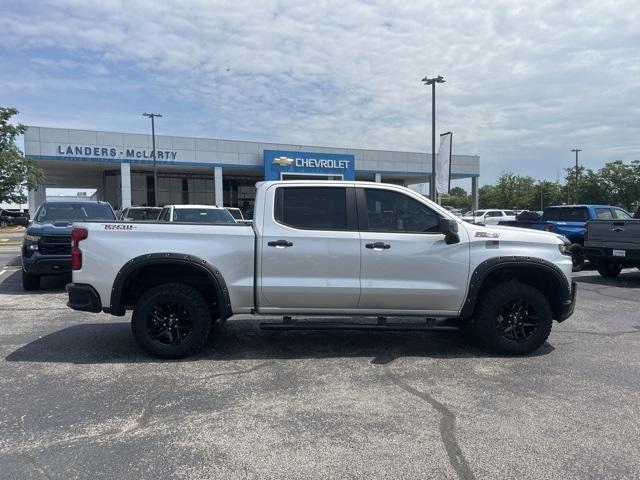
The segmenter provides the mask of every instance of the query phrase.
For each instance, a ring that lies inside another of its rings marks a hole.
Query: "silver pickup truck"
[[[610,220],[594,220],[587,222],[585,231],[584,256],[595,264],[600,275],[609,278],[614,278],[619,275],[623,267],[640,267],[640,220],[636,219],[631,220],[612,219]]]
[[[216,225],[185,223],[86,222],[74,224],[72,239],[73,282],[67,286],[71,309],[122,316],[132,309],[132,331],[139,344],[152,355],[168,358],[186,356],[203,346],[213,321],[224,321],[239,313],[287,317],[283,324],[266,323],[265,328],[327,328],[328,322],[290,322],[289,316],[318,317],[356,316],[361,322],[332,325],[338,328],[378,328],[383,329],[471,327],[491,350],[505,354],[526,354],[540,347],[549,335],[553,320],[562,321],[572,315],[575,303],[575,284],[571,279],[572,263],[565,240],[551,233],[519,229],[470,225],[410,189],[388,184],[361,182],[290,181],[258,183],[253,225],[232,224]],[[395,316],[423,317],[419,324],[391,323],[384,318]],[[380,319],[377,323],[361,321],[368,316]],[[438,324],[424,323],[425,318],[440,319]]]

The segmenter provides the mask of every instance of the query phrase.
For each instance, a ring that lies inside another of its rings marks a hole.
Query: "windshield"
[[[201,223],[227,223],[232,224],[236,223],[231,214],[227,210],[206,208],[183,208],[177,209],[174,210],[173,220],[176,222]]]
[[[42,205],[35,220],[38,223],[43,223],[66,222],[71,223],[75,221],[98,220],[116,220],[115,216],[112,210],[108,204],[86,203],[48,203]]]
[[[473,213],[476,216],[481,216],[485,215],[486,211],[484,210],[478,210]]]
[[[134,209],[130,209],[126,214],[125,218],[133,220],[157,220],[161,209],[159,208],[138,208]]]

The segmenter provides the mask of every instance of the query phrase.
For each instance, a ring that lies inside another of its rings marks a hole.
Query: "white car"
[[[208,223],[223,224],[227,223],[232,224],[236,224],[236,221],[226,208],[209,205],[168,205],[164,206],[158,217],[158,221],[163,222],[201,223]]]
[[[514,221],[516,220],[516,212],[512,210],[485,209],[487,210],[478,210],[469,212],[461,218],[465,221],[476,224],[485,225],[496,225],[501,221],[509,220]]]
[[[270,330],[305,329],[359,329],[364,330],[453,329],[467,325],[494,352],[505,354],[527,354],[541,347],[551,332],[553,320],[563,321],[574,312],[576,286],[572,279],[572,261],[566,241],[549,232],[513,228],[487,227],[467,223],[411,189],[389,184],[365,182],[299,181],[258,182],[253,225],[145,222],[74,222],[72,237],[73,283],[67,285],[70,309],[122,316],[130,309],[134,339],[150,354],[166,358],[183,357],[203,347],[214,322],[232,319],[233,315],[303,316],[305,321],[263,322],[261,328]],[[354,321],[352,316],[372,317],[417,316],[415,323]],[[194,206],[173,206],[166,210],[177,214]],[[312,321],[313,317],[338,317],[334,322]],[[424,324],[425,317],[437,318],[438,325]]]

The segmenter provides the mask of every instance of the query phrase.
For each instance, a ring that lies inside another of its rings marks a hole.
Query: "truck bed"
[[[85,228],[88,232],[87,238],[80,243],[83,259],[81,272],[83,280],[92,285],[98,293],[104,306],[109,306],[113,280],[121,269],[130,261],[151,252],[195,257],[207,262],[219,270],[228,284],[232,309],[240,313],[253,304],[254,252],[255,235],[251,225],[233,224],[202,224],[167,222],[88,222],[84,223],[74,223],[74,227]]]

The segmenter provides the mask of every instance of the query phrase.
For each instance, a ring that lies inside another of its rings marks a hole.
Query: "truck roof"
[[[621,208],[614,205],[594,204],[576,204],[572,205],[564,205],[550,206],[545,208],[545,209],[556,208],[610,208],[612,207],[617,208]]]

